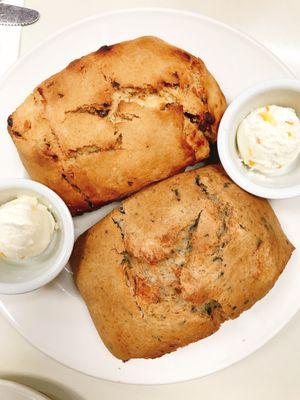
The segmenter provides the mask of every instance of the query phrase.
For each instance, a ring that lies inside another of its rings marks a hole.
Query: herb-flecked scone
[[[200,59],[155,37],[143,37],[134,40],[102,47],[97,51],[74,61],[63,70],[40,84],[18,109],[8,119],[8,129],[25,167],[32,178],[45,184],[58,193],[65,201],[73,214],[89,211],[115,199],[125,197],[152,182],[161,180],[183,169],[188,165],[207,158],[210,152],[210,144],[216,141],[218,124],[226,106],[225,99],[217,83]]]
[[[99,334],[107,347],[115,356],[123,360],[134,358],[155,358],[209,335],[218,330],[223,321],[237,317],[261,298],[271,289],[290,258],[293,247],[286,237],[268,201],[249,194],[234,184],[219,166],[207,166],[200,169],[183,173],[153,185],[128,198],[100,222],[79,238],[75,245],[71,261],[76,283],[86,303]]]

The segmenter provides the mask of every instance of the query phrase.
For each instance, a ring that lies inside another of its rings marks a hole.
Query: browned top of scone
[[[135,40],[102,47],[97,51],[72,62],[68,67],[40,84],[19,108],[8,118],[8,128],[26,168],[33,178],[49,186],[62,196],[73,213],[88,210],[137,190],[151,182],[159,180],[171,175],[189,165],[209,156],[209,142],[216,142],[218,124],[226,106],[224,97],[218,85],[200,59],[157,38],[143,37]]]
[[[235,185],[219,166],[208,166],[197,170],[182,173],[145,189],[126,200],[115,210],[80,238],[76,244],[71,260],[75,273],[75,280],[82,295],[86,302],[97,329],[104,342],[113,354],[122,359],[137,357],[156,357],[215,332],[222,321],[236,317],[251,306],[271,289],[290,257],[293,247],[284,234],[272,209],[266,200],[252,196]]]

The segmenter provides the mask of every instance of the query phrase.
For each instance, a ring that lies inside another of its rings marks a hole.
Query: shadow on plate
[[[61,384],[51,380],[46,379],[42,379],[32,376],[28,376],[16,374],[5,374],[0,376],[0,378],[8,380],[28,386],[28,387],[37,391],[44,395],[49,397],[49,399],[54,400],[85,400],[77,394],[67,387]]]

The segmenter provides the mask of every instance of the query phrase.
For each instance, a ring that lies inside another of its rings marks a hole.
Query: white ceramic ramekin
[[[74,240],[74,227],[72,218],[67,206],[58,195],[44,185],[28,179],[8,179],[0,181],[0,205],[11,200],[19,195],[24,194],[36,196],[41,202],[47,206],[52,213],[58,225],[57,229],[50,244],[45,252],[38,256],[21,261],[10,261],[2,257],[0,259],[0,294],[16,294],[28,292],[36,289],[46,284],[52,280],[60,273],[67,263],[73,248]]]
[[[264,177],[254,173],[249,173],[249,170],[242,164],[240,160],[236,143],[236,135],[239,124],[251,111],[259,107],[275,104],[275,105],[291,107],[295,109],[298,116],[300,117],[300,81],[293,79],[282,79],[263,82],[247,90],[238,96],[228,107],[224,114],[219,127],[218,138],[218,150],[221,162],[224,168],[233,181],[245,190],[255,195],[271,199],[280,199],[294,197],[300,195],[300,156],[289,171],[279,176],[269,177]]]

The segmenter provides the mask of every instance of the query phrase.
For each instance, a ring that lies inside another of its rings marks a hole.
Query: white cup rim
[[[257,96],[272,90],[290,90],[298,92],[300,96],[300,80],[289,78],[283,79],[269,80],[260,83],[245,90],[229,104],[221,120],[219,127],[217,144],[220,160],[226,172],[236,184],[245,190],[255,195],[270,199],[282,199],[295,197],[300,195],[300,184],[282,188],[268,187],[256,181],[250,180],[241,172],[232,158],[231,153],[231,148],[228,139],[234,118],[239,111],[248,104],[248,102]]]
[[[64,268],[68,261],[72,251],[74,243],[74,226],[71,214],[67,206],[64,202],[54,191],[42,184],[29,179],[19,178],[14,179],[0,179],[0,191],[11,189],[15,189],[20,190],[20,194],[22,194],[22,190],[29,190],[43,196],[53,207],[60,217],[62,226],[60,227],[62,234],[61,239],[62,243],[61,250],[58,254],[53,264],[39,275],[32,279],[26,282],[16,282],[14,283],[0,282],[0,294],[20,294],[35,290],[45,285],[54,279]]]

